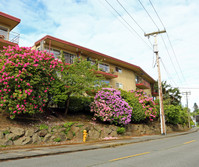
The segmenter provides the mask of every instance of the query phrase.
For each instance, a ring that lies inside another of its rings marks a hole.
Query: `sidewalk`
[[[181,132],[169,134],[165,135],[167,136],[159,135],[144,136],[138,137],[132,137],[128,139],[114,140],[95,142],[91,142],[78,144],[72,145],[66,145],[47,147],[41,147],[25,149],[5,150],[0,151],[0,162],[3,161],[10,160],[27,158],[43,156],[52,155],[75,152],[80,151],[90,150],[104,148],[112,147],[122,145],[135,143],[147,141],[160,139],[165,138],[172,137],[189,134],[189,133],[198,132],[199,128],[195,127],[186,132]]]

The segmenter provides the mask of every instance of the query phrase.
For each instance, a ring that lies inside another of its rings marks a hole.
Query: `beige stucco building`
[[[149,96],[156,95],[153,91],[153,85],[156,81],[150,76],[142,69],[138,66],[129,63],[115,58],[101,53],[81,46],[62,40],[48,35],[46,36],[34,43],[33,49],[40,50],[46,50],[49,52],[54,54],[54,55],[56,59],[61,53],[62,50],[66,61],[66,63],[73,63],[73,58],[77,56],[81,56],[82,58],[86,59],[92,63],[94,63],[96,59],[102,61],[100,62],[103,62],[98,64],[98,69],[97,73],[98,73],[102,74],[105,78],[104,82],[105,82],[114,88],[120,88],[128,91],[129,90],[143,89]]]

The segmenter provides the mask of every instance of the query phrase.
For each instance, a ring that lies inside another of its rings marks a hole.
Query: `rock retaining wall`
[[[142,124],[131,124],[126,127],[126,131],[122,135],[117,133],[118,127],[113,125],[96,124],[88,123],[82,124],[84,123],[77,123],[69,122],[61,125],[52,126],[42,125],[36,127],[24,128],[16,127],[12,127],[0,130],[0,146],[18,145],[37,144],[56,142],[57,143],[61,142],[68,141],[82,142],[83,134],[83,130],[87,130],[88,134],[87,141],[96,140],[101,140],[111,138],[117,138],[123,136],[136,136],[145,135],[160,134],[160,123],[151,123],[150,125]],[[167,126],[167,133],[178,131],[184,131],[188,130],[188,127],[179,125],[174,126],[170,125],[171,126]]]

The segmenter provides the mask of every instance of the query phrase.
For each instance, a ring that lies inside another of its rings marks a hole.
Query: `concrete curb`
[[[10,160],[14,160],[28,158],[44,156],[55,155],[67,153],[77,152],[81,151],[92,150],[96,149],[113,147],[130,144],[136,143],[143,142],[160,139],[173,137],[177,136],[184,135],[196,132],[199,130],[199,128],[195,127],[186,132],[175,133],[166,135],[167,136],[159,135],[146,136],[138,137],[133,137],[129,139],[114,140],[91,143],[80,144],[72,145],[65,145],[49,147],[44,147],[27,149],[11,150],[4,150],[0,152],[0,162]]]

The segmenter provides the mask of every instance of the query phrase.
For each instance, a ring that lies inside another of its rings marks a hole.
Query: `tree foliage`
[[[181,95],[180,90],[177,88],[172,88],[170,84],[166,84],[168,83],[166,81],[162,81],[162,86],[163,100],[168,100],[169,98],[169,103],[172,105],[180,105],[182,96]],[[158,91],[158,83],[156,82],[154,86],[155,91]]]
[[[65,103],[65,115],[67,114],[69,106],[70,97],[73,95],[82,95],[86,93],[87,92],[97,91],[99,88],[101,84],[102,76],[94,74],[97,69],[97,65],[91,65],[90,61],[84,60],[81,58],[75,58],[73,64],[67,64],[63,63],[63,70],[58,73],[59,78],[56,80],[56,84],[54,86],[53,99],[54,103]],[[62,62],[65,62],[63,55],[62,57]]]

